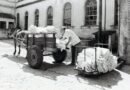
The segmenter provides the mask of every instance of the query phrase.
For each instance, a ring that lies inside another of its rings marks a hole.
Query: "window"
[[[39,11],[40,10],[36,9],[35,14],[35,20],[34,25],[39,26]]]
[[[114,25],[117,26],[118,26],[118,19],[119,15],[118,11],[119,5],[118,4],[118,0],[115,0],[115,12]]]
[[[20,27],[20,16],[18,12],[17,15],[17,28]]]
[[[53,25],[53,10],[51,6],[50,6],[47,11],[47,25]]]
[[[25,30],[29,29],[28,28],[28,12],[26,10],[25,15]]]
[[[64,7],[64,11],[63,24],[65,26],[71,26],[71,4],[70,3],[66,3]]]
[[[0,29],[6,29],[6,22],[4,21],[0,21]]]
[[[96,25],[97,15],[97,4],[96,0],[89,0],[86,2],[85,9],[85,25]]]

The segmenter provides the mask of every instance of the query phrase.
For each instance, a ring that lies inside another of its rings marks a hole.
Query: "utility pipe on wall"
[[[104,12],[104,30],[106,30],[106,0],[105,0],[104,4],[105,2],[105,6],[103,7],[105,7]]]
[[[102,40],[101,41],[102,33],[102,0],[99,0],[99,33],[98,34],[100,43]]]

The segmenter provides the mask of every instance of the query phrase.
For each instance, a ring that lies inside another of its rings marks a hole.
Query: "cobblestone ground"
[[[45,57],[44,60],[45,61],[40,69],[36,70],[29,67],[25,58],[26,54],[26,52],[23,48],[20,56],[14,56],[12,55],[13,51],[12,41],[10,40],[1,40],[0,43],[0,90],[130,90],[130,85],[129,87],[130,79],[130,66],[124,66],[122,70],[124,71],[116,70],[115,70],[111,72],[100,76],[94,77],[85,77],[79,76],[75,70],[73,68],[75,67],[67,65],[68,59],[65,63],[65,64],[56,65],[52,64],[53,58],[49,56]]]

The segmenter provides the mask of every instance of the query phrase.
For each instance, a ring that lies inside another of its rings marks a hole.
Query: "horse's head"
[[[27,37],[26,31],[22,30],[21,31],[17,31],[15,39],[18,41],[20,41],[24,43],[26,42],[26,35]]]

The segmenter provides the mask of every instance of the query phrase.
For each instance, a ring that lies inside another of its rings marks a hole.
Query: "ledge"
[[[23,7],[37,3],[44,1],[46,0],[38,0],[36,1],[29,2],[16,6],[16,8],[20,8]],[[21,0],[20,2],[22,2]]]

